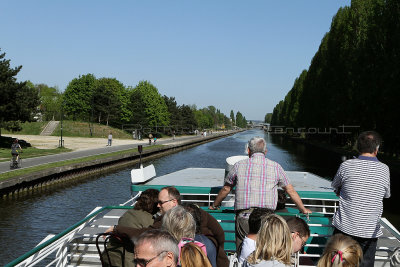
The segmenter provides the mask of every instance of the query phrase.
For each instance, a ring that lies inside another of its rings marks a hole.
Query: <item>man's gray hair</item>
[[[196,230],[196,224],[194,219],[192,215],[181,206],[176,206],[165,213],[162,219],[162,228],[172,234],[176,240],[180,240],[183,238],[190,238],[194,239]]]
[[[256,153],[264,153],[265,155],[266,149],[266,141],[261,137],[254,137],[250,139],[247,145],[247,148],[249,148],[251,154]]]
[[[145,232],[141,234],[135,242],[135,247],[138,247],[145,243],[150,243],[154,249],[154,253],[159,254],[159,258],[160,260],[166,256],[166,254],[161,252],[169,252],[173,253],[174,257],[174,261],[177,265],[178,261],[179,255],[178,241],[168,232],[163,230],[157,229],[153,229]]]

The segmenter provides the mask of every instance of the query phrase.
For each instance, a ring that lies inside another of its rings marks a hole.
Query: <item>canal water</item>
[[[117,205],[126,201],[130,194],[130,168],[98,177],[93,177],[85,181],[60,187],[40,190],[22,196],[0,200],[0,239],[3,243],[0,252],[0,267],[30,250],[47,235],[58,233],[82,219],[96,206]],[[225,168],[225,159],[230,156],[237,155],[243,155],[246,142],[253,136],[264,136],[267,141],[268,152],[267,157],[281,164],[284,169],[290,171],[309,171],[331,180],[341,162],[341,155],[333,154],[285,139],[278,135],[273,136],[266,134],[260,130],[250,130],[237,134],[154,160],[145,164],[154,164],[158,176],[190,167]],[[391,221],[400,219],[394,208],[395,201],[391,199],[389,203],[385,203],[385,216],[389,217]]]

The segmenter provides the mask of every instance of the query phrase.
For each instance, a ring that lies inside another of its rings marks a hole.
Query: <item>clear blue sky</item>
[[[0,47],[13,66],[24,65],[17,80],[30,80],[34,83],[44,83],[50,86],[57,86],[62,92],[71,80],[83,74],[92,73],[97,77],[114,77],[127,86],[135,86],[140,80],[147,80],[154,84],[162,95],[174,96],[179,104],[194,104],[199,108],[214,105],[229,117],[230,110],[239,111],[249,120],[262,120],[287,93],[302,70],[307,69],[325,33],[329,30],[332,19],[339,8],[350,4],[350,0],[241,0],[205,0],[197,1],[187,0],[105,1],[97,0],[39,1],[0,1]]]

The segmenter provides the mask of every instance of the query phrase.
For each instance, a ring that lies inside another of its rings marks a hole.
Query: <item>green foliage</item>
[[[267,123],[271,123],[272,115],[272,113],[268,113],[265,115],[264,122]]]
[[[101,124],[96,123],[90,124],[91,130],[90,130],[88,122],[70,121],[63,121],[63,136],[78,137],[86,137],[103,138],[107,138],[109,132],[112,132],[113,138],[130,139],[132,138],[131,134],[126,133],[125,131]],[[59,124],[51,136],[60,136],[61,130],[61,125]]]
[[[5,53],[0,53],[0,95],[1,93],[0,102],[0,127],[10,127],[15,129],[19,127],[17,122],[12,123],[11,121],[29,121],[33,119],[33,115],[39,103],[38,94],[36,90],[31,88],[26,85],[26,82],[17,82],[16,74],[17,75],[23,66],[19,66],[14,68],[10,68],[10,60],[5,60]]]
[[[42,120],[46,121],[59,119],[61,114],[62,97],[61,93],[57,87],[50,87],[45,84],[40,84],[34,85],[29,81],[29,87],[33,87],[38,91],[40,100],[40,112],[42,116]]]
[[[104,123],[109,126],[109,122],[115,123],[119,123],[123,110],[124,112],[124,118],[130,115],[127,109],[129,105],[129,101],[127,101],[127,94],[124,85],[114,78],[101,78],[96,80],[93,86],[92,105],[94,116],[96,116],[98,123],[106,122]]]
[[[25,135],[39,135],[47,124],[47,122],[24,122],[18,124],[18,129],[16,129],[12,130],[12,129],[3,131],[4,134],[9,134],[13,133]]]
[[[198,127],[194,111],[190,106],[186,105],[182,104],[184,105],[179,106],[179,110],[181,121],[182,130],[183,129],[187,129],[191,131],[194,129],[196,129]]]
[[[385,151],[391,153],[400,153],[400,142],[398,138],[399,125],[397,113],[392,108],[396,107],[400,98],[400,4],[399,0],[353,0],[350,7],[341,8],[333,18],[330,30],[323,38],[308,70],[302,72],[284,99],[275,106],[272,118],[272,124],[293,127],[305,127],[324,128],[337,127],[341,125],[360,126],[359,131],[366,130],[375,130],[382,134],[385,141]],[[348,140],[340,139],[342,143]]]
[[[241,114],[242,113],[238,111],[236,114],[236,126],[242,128],[246,128],[247,126],[247,121],[245,117]]]
[[[165,95],[164,94],[163,98],[166,105],[169,113],[170,115],[170,125],[173,127],[177,127],[181,125],[182,123],[182,115],[176,102],[175,97],[169,97]]]
[[[235,125],[236,122],[234,112],[232,109],[230,112],[230,118],[233,125]]]
[[[78,78],[73,79],[68,85],[64,93],[63,102],[64,100],[64,111],[67,115],[71,116],[73,120],[89,118],[92,106],[92,100],[96,78],[93,74],[86,74],[88,75],[83,75]]]
[[[141,81],[133,90],[130,97],[131,103],[131,109],[133,116],[133,123],[152,127],[153,126],[165,126],[169,125],[169,119],[170,115],[168,111],[168,108],[164,101],[163,97],[159,94],[158,89],[148,81]]]

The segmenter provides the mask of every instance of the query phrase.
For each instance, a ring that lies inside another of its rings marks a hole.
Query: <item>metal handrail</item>
[[[95,209],[87,216],[83,219],[73,225],[69,227],[65,230],[46,241],[40,244],[36,247],[16,259],[5,265],[5,267],[11,267],[16,265],[21,264],[20,266],[25,266],[24,261],[33,261],[37,260],[33,258],[37,253],[48,256],[49,255],[58,249],[62,248],[59,243],[65,243],[69,236],[80,230],[79,226],[83,226],[100,213],[108,209],[124,209],[127,207],[117,206],[106,206],[104,207],[98,207]],[[48,249],[48,253],[43,253],[42,249]],[[61,266],[65,266],[62,263]]]

